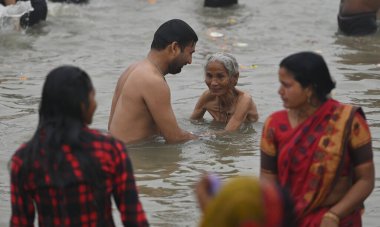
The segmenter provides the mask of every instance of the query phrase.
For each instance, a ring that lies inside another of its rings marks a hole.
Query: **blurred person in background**
[[[30,0],[31,5],[33,8],[33,10],[25,13],[21,16],[20,21],[20,25],[23,29],[27,28],[46,20],[48,9],[47,5],[46,0]],[[0,0],[0,4],[4,5],[5,6],[14,5],[19,1],[27,1],[25,0]]]
[[[339,29],[343,34],[347,35],[358,36],[369,35],[374,33],[378,30],[377,21],[377,17],[380,10],[380,0],[341,0],[339,9],[338,18],[338,23]]]

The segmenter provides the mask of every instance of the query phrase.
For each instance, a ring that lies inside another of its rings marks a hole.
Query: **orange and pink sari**
[[[365,120],[364,115],[360,108],[342,104],[330,98],[317,111],[304,122],[295,128],[291,128],[286,110],[280,111],[273,114],[268,118],[264,125],[261,143],[261,165],[262,171],[277,174],[280,183],[283,187],[287,187],[294,202],[296,215],[300,226],[319,226],[322,218],[329,208],[321,206],[333,188],[339,176],[352,176],[353,166],[372,159],[371,140],[369,130]],[[341,220],[340,226],[361,226],[361,219],[360,208]],[[353,160],[360,156],[350,155],[361,152],[364,160]]]

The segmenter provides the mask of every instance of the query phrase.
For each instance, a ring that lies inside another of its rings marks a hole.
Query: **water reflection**
[[[158,179],[165,179],[170,178],[170,176],[178,170],[179,163],[180,159],[180,155],[182,150],[180,145],[172,145],[164,144],[156,142],[156,143],[151,142],[150,144],[146,143],[135,146],[128,146],[128,151],[134,166],[135,166],[135,172],[138,177],[140,182],[150,181],[154,181]],[[158,183],[150,185],[156,188],[164,187],[165,188],[170,188],[170,185],[166,184],[164,181],[160,182],[156,181]]]
[[[362,65],[373,65],[369,68],[377,68],[380,63],[380,32],[374,35],[362,37],[349,37],[338,35],[336,38],[335,44],[339,45],[342,49],[342,53],[337,55],[341,58],[338,62],[347,65],[351,66]]]
[[[193,226],[199,215],[199,211],[196,204],[194,194],[194,185],[204,172],[213,172],[219,175],[223,179],[238,175],[243,169],[246,172],[251,172],[253,159],[257,158],[258,143],[257,136],[258,124],[244,124],[240,131],[234,133],[230,133],[217,135],[213,132],[222,130],[225,126],[207,119],[202,122],[192,122],[193,131],[203,133],[199,139],[182,144],[171,145],[165,144],[163,138],[157,138],[153,141],[149,141],[141,144],[128,146],[128,151],[132,160],[141,198],[145,207],[149,207],[149,214],[154,226],[169,226],[184,222],[184,226]]]
[[[362,107],[366,113],[370,127],[374,130],[380,125],[380,119],[379,115],[380,101],[379,96],[380,92],[378,84],[380,79],[380,33],[374,34],[376,35],[361,37],[347,37],[338,35],[336,38],[335,44],[339,45],[342,50],[342,52],[337,56],[341,58],[337,62],[341,64],[338,67],[344,77],[349,81],[343,81],[338,84],[344,91],[352,104],[357,105]],[[355,87],[355,92],[352,91],[352,87]]]
[[[372,98],[374,99],[362,98],[353,98],[352,100],[354,104],[359,104],[364,107],[371,108],[380,108],[380,99],[376,97]],[[376,113],[378,112],[380,111],[376,111]]]
[[[185,219],[188,210],[194,210],[192,194],[192,182],[188,176],[190,171],[186,168],[182,167],[181,164],[183,162],[182,155],[184,144],[173,145],[165,144],[161,141],[154,141],[132,146],[128,146],[130,156],[133,163],[136,179],[138,183],[139,192],[144,204],[145,209],[149,209],[149,215],[153,216],[154,226],[167,226],[171,224],[178,223]],[[188,209],[182,209],[188,205]],[[194,176],[190,178],[195,179]]]
[[[36,107],[40,99],[36,97],[28,95],[18,94],[14,94],[21,91],[19,89],[15,89],[0,87],[1,90],[9,92],[7,93],[0,93],[0,105],[2,109],[0,116],[0,120],[8,120],[20,118],[24,116],[36,114],[37,112]]]
[[[203,26],[202,30],[204,31],[201,35],[203,39],[207,41],[205,46],[202,46],[200,55],[206,56],[207,54],[222,50],[230,52],[236,47],[246,47],[248,41],[243,39],[242,37],[238,35],[238,29],[244,27],[251,19],[254,11],[242,4],[238,4],[231,7],[221,8],[198,7],[195,11],[196,17],[199,23]]]
[[[253,10],[251,10],[242,4],[238,4],[231,7],[220,8],[198,7],[197,12],[200,16],[198,18],[200,23],[208,27],[227,28],[244,23],[250,19],[253,13]]]
[[[349,80],[353,81],[368,80],[380,80],[379,73],[379,72],[372,73],[368,72],[368,73],[357,72],[353,72],[351,73],[347,73],[346,76]]]

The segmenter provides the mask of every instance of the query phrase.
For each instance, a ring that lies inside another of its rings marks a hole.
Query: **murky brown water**
[[[10,213],[8,160],[19,144],[29,139],[37,125],[37,109],[43,81],[49,70],[61,64],[73,64],[83,68],[90,74],[97,90],[98,109],[95,116],[93,127],[106,130],[114,87],[120,74],[132,62],[145,57],[149,49],[153,34],[159,25],[168,19],[180,18],[186,21],[196,30],[200,39],[197,45],[192,65],[185,67],[180,75],[166,77],[171,88],[173,107],[181,127],[194,132],[203,132],[220,127],[210,124],[209,120],[201,124],[192,124],[188,119],[199,96],[206,87],[203,81],[203,61],[208,53],[224,50],[231,52],[236,56],[242,68],[238,87],[251,93],[258,107],[260,118],[259,122],[237,133],[218,137],[207,137],[180,145],[165,145],[160,141],[129,147],[143,204],[152,226],[196,226],[199,215],[192,187],[203,171],[213,171],[224,178],[240,174],[259,174],[259,141],[262,123],[271,112],[283,108],[277,93],[277,71],[280,60],[289,54],[304,50],[318,51],[323,54],[337,82],[335,96],[338,100],[362,106],[367,115],[373,136],[373,142],[376,166],[380,165],[380,35],[362,38],[349,38],[337,34],[336,14],[339,1],[323,0],[298,1],[256,0],[241,0],[237,7],[226,9],[204,9],[202,0],[157,0],[157,4],[150,4],[145,0],[90,0],[90,4],[82,6],[55,4],[49,3],[49,15],[46,24],[24,33],[0,32],[0,222],[0,226],[7,226]],[[376,189],[366,202],[364,226],[379,226],[377,217],[380,211],[380,178],[376,177]],[[220,32],[224,37],[212,38],[210,32]],[[380,172],[377,167],[377,177]]]

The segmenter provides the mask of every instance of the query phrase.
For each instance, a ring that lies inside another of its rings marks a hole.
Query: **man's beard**
[[[173,62],[169,64],[168,69],[168,73],[172,74],[176,74],[180,73],[183,66],[183,64],[180,64],[178,60],[174,60]]]

